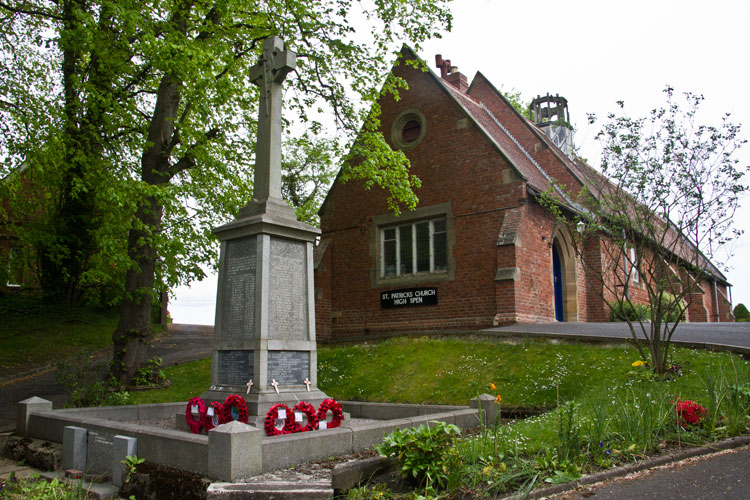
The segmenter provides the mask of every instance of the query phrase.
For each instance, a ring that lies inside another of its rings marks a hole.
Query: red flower
[[[307,424],[303,427],[296,422],[296,418],[293,419],[292,428],[292,432],[305,432],[312,431],[318,428],[318,421],[316,409],[309,403],[303,401],[296,404],[293,409],[293,413],[298,411],[304,413],[307,417]]]
[[[223,404],[217,401],[215,401],[210,403],[209,408],[213,410],[212,415],[209,415],[210,412],[207,408],[204,418],[204,427],[207,431],[215,427],[224,423],[221,418],[223,411]]]
[[[675,402],[676,424],[682,427],[686,427],[688,425],[694,425],[699,423],[701,419],[705,416],[706,412],[705,408],[693,401],[689,400],[682,401],[678,399]]]
[[[318,421],[327,421],[327,413],[330,409],[333,417],[331,421],[327,423],[327,429],[339,427],[344,418],[344,417],[341,405],[333,399],[330,398],[323,401],[319,407],[317,415]]]
[[[234,408],[237,412],[237,416],[236,420],[248,424],[248,410],[244,398],[238,395],[228,395],[222,407],[221,419],[221,423],[227,423],[235,420],[231,410]]]
[[[198,434],[206,427],[204,422],[207,409],[204,401],[199,397],[195,397],[190,399],[187,405],[185,413],[187,424],[191,432]],[[197,419],[193,416],[192,407],[197,405],[198,409]]]
[[[275,404],[268,410],[264,423],[264,427],[267,435],[271,436],[287,434],[293,432],[294,423],[289,408],[283,404]],[[276,420],[284,420],[284,424],[280,429],[276,425]],[[279,413],[280,409],[284,411],[285,419],[279,419]]]

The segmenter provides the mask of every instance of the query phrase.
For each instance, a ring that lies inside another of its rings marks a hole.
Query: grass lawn
[[[47,304],[36,300],[7,297],[0,300],[0,316],[4,325],[0,330],[0,365],[3,375],[44,366],[72,356],[83,349],[98,350],[112,345],[112,335],[117,323],[117,311]]]
[[[127,404],[146,404],[168,402],[187,402],[190,398],[201,395],[210,386],[211,365],[210,358],[204,359],[164,368],[164,372],[171,383],[170,387],[163,389],[130,392]]]
[[[350,346],[324,347],[318,349],[318,385],[324,392],[338,400],[350,400],[467,405],[469,400],[478,394],[488,392],[501,395],[504,406],[550,408],[556,405],[558,386],[560,400],[564,402],[591,395],[611,393],[612,388],[628,384],[634,375],[647,372],[646,368],[635,368],[630,365],[638,359],[637,350],[629,346],[603,346],[591,344],[552,344],[543,340],[531,340],[516,344],[511,344],[482,340],[415,338],[395,338],[383,342]],[[130,404],[185,401],[204,392],[210,383],[210,358],[164,369],[173,386],[165,389],[131,393]],[[678,397],[687,398],[703,384],[697,373],[719,367],[730,367],[735,356],[702,350],[676,349],[673,360],[682,366],[686,374],[671,385]],[[497,390],[489,391],[489,383],[496,383]]]

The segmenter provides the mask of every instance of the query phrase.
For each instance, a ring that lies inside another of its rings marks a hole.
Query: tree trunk
[[[113,373],[122,386],[128,386],[136,372],[149,358],[150,343],[152,332],[151,311],[155,278],[156,250],[147,231],[132,228],[129,232],[128,241],[128,251],[133,263],[126,276],[126,292],[121,304],[119,323],[113,335],[114,348],[113,357]],[[139,222],[152,230],[158,230],[161,223],[163,209],[160,203],[153,197],[148,197],[145,204],[139,209],[136,217]]]
[[[133,262],[126,276],[125,295],[122,302],[119,323],[113,335],[114,346],[112,372],[122,386],[128,386],[135,373],[149,358],[149,351],[152,328],[151,313],[154,289],[157,252],[152,238],[159,232],[164,208],[157,196],[145,196],[136,214],[136,220],[129,232],[128,243],[128,255]],[[177,171],[171,165],[171,152],[179,141],[174,118],[177,114],[179,106],[181,82],[172,75],[165,75],[160,83],[148,133],[148,142],[151,146],[144,151],[141,161],[141,180],[152,186],[160,186],[168,183]]]

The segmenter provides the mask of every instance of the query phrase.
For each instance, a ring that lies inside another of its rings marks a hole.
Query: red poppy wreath
[[[326,424],[328,429],[339,427],[344,418],[344,417],[341,405],[332,398],[328,398],[322,402],[318,409],[317,417],[319,422],[327,421],[327,412],[330,410],[332,414],[332,420]]]
[[[266,415],[264,425],[267,436],[273,436],[292,433],[294,424],[289,409],[285,404],[274,404],[269,410]],[[279,420],[283,420],[283,425],[276,425]]]
[[[195,397],[190,399],[187,405],[185,413],[186,421],[189,428],[192,433],[199,434],[205,426],[204,420],[207,409],[204,401],[199,397]],[[194,406],[197,411],[193,412]]]
[[[244,398],[238,395],[228,395],[222,407],[221,418],[221,423],[227,423],[235,420],[248,424],[248,410]]]
[[[217,401],[214,401],[209,405],[204,418],[204,427],[207,431],[224,423],[226,423],[221,420],[221,416],[223,411],[223,404]]]
[[[292,427],[293,427],[292,432],[306,432],[315,430],[318,426],[318,421],[316,409],[308,402],[301,401],[294,406],[293,411],[294,417]],[[296,412],[300,412],[306,415],[307,419],[307,423],[305,426],[301,426],[296,420]]]

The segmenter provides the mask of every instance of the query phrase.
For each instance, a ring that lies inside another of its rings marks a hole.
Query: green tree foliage
[[[741,322],[746,322],[750,321],[750,312],[747,308],[743,303],[739,303],[735,307],[733,311],[734,316],[736,321]]]
[[[530,102],[524,102],[520,91],[518,91],[514,88],[506,92],[502,92],[504,96],[513,107],[516,111],[527,119],[532,121],[532,115],[530,107]]]
[[[566,200],[560,194],[548,193],[546,203],[570,229],[569,233],[589,278],[598,281],[597,288],[613,310],[637,309],[635,298],[643,289],[648,297],[649,313],[648,322],[626,315],[622,317],[629,325],[633,338],[647,338],[647,351],[637,345],[644,360],[648,361],[657,373],[663,373],[667,367],[671,339],[691,302],[705,292],[701,283],[713,286],[719,271],[711,261],[719,257],[717,251],[726,243],[741,234],[732,224],[740,196],[749,188],[742,180],[748,169],[738,166],[737,151],[746,141],[739,137],[740,127],[731,123],[727,114],[718,126],[698,124],[697,115],[703,97],[689,93],[683,94],[684,102],[676,97],[671,87],[665,88],[666,106],[653,110],[647,117],[631,118],[624,113],[624,104],[620,102],[621,113],[611,113],[598,136],[603,148],[601,173],[585,168],[588,173],[584,190]]]
[[[336,142],[331,139],[319,139],[315,140],[306,136],[286,140],[282,166],[282,196],[294,207],[298,219],[312,225],[319,226],[318,211],[324,199],[325,195],[337,172],[337,166],[334,160],[340,156]]]
[[[289,76],[284,115],[289,124],[302,124],[315,138],[328,120],[347,138],[362,130],[360,146],[352,149],[354,161],[345,165],[341,177],[365,179],[368,187],[379,186],[390,194],[391,207],[415,205],[414,179],[402,154],[391,151],[377,131],[377,116],[367,114],[400,40],[417,44],[451,25],[445,0],[410,0],[391,2],[252,0],[133,2],[126,0],[5,0],[0,2],[0,45],[2,69],[0,111],[4,128],[0,148],[4,158],[2,176],[16,179],[15,201],[23,198],[24,182],[35,186],[38,221],[28,229],[27,241],[37,249],[43,288],[69,300],[78,300],[89,290],[108,283],[121,292],[121,321],[114,335],[117,377],[125,384],[147,357],[152,293],[203,276],[200,265],[215,259],[215,244],[210,228],[234,214],[250,197],[258,96],[258,88],[250,83],[250,68],[256,63],[264,38],[277,33],[298,56],[297,71]],[[401,84],[391,77],[383,88],[395,92]],[[372,28],[365,34],[354,29],[355,19]],[[20,201],[10,212],[30,214]],[[287,191],[308,200],[298,188]],[[299,162],[292,149],[289,165]]]

